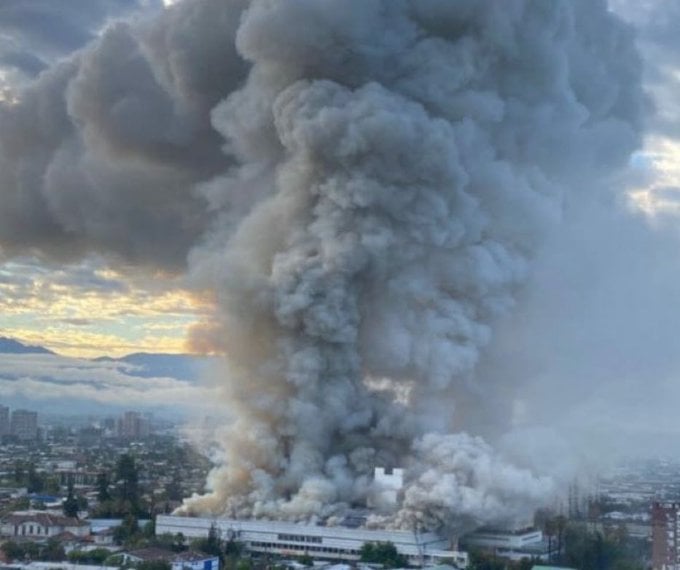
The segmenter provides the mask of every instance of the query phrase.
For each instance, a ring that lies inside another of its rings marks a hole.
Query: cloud
[[[202,387],[194,383],[169,377],[151,377],[140,375],[136,366],[120,361],[95,361],[52,355],[19,355],[1,354],[0,359],[0,395],[7,398],[20,396],[37,401],[74,401],[79,406],[89,403],[104,404],[114,406],[133,406],[141,408],[153,408],[172,407],[191,412],[192,403],[200,403],[203,408],[207,402],[214,401],[215,396],[209,388]]]
[[[632,201],[650,216],[665,215],[678,212],[677,200],[669,198],[666,188],[680,185],[680,108],[677,103],[677,94],[680,90],[680,42],[674,26],[680,16],[680,4],[661,0],[610,0],[611,8],[627,20],[636,33],[637,43],[644,62],[644,83],[648,96],[648,104],[646,110],[646,132],[644,149],[634,157],[628,180],[622,180],[623,184],[632,189]]]
[[[104,26],[113,19],[129,16],[141,12],[149,13],[161,9],[161,3],[150,0],[74,0],[67,2],[52,2],[48,0],[4,0],[0,8],[0,66],[14,67],[23,73],[27,78],[35,75],[59,59],[82,47],[94,39]]]
[[[141,273],[119,273],[112,270],[100,259],[90,258],[73,265],[46,265],[36,259],[22,258],[0,265],[0,327],[6,335],[48,346],[62,353],[81,356],[118,355],[139,351],[160,352],[184,352],[187,332],[211,308],[208,303],[185,288],[181,279],[160,278]]]
[[[56,259],[74,259],[93,250],[125,262],[178,271],[184,266],[189,248],[198,241],[212,218],[206,199],[194,187],[227,168],[231,161],[222,151],[223,140],[210,124],[210,110],[243,80],[246,64],[236,52],[233,37],[244,1],[203,0],[178,4],[157,13],[157,18],[147,22],[118,22],[107,27],[83,49],[49,67],[7,103],[0,103],[0,184],[3,189],[3,206],[0,210],[0,246],[8,255],[37,250]],[[28,14],[20,2],[6,9],[5,27],[39,34],[43,12]],[[96,14],[111,14],[106,3]]]

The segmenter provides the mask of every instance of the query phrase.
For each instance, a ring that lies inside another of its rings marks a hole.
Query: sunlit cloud
[[[639,175],[640,183],[633,188],[630,194],[633,204],[651,216],[674,214],[680,214],[680,140],[664,137],[651,137],[648,141],[643,152],[639,153],[634,159],[632,167]]]
[[[0,329],[6,335],[35,344],[44,345],[62,354],[76,356],[121,355],[133,352],[169,352],[176,353],[185,351],[187,331],[203,318],[209,307],[199,296],[191,293],[174,278],[166,278],[151,281],[148,277],[132,280],[91,260],[81,264],[51,269],[34,260],[6,262],[0,266]]]

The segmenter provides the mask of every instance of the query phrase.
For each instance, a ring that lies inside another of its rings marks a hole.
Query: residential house
[[[69,533],[77,537],[89,536],[90,528],[88,523],[75,518],[71,518],[46,512],[16,512],[8,515],[0,520],[0,536],[33,539],[45,539],[58,536],[64,533]]]

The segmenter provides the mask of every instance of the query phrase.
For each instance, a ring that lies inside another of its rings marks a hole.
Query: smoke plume
[[[39,77],[17,104],[1,108],[0,177],[5,202],[0,213],[0,240],[7,252],[29,246],[62,257],[93,250],[176,271],[187,260],[193,284],[214,292],[218,308],[213,321],[194,333],[197,340],[228,355],[218,384],[231,421],[221,439],[225,463],[211,472],[209,494],[186,501],[185,512],[296,519],[337,516],[373,496],[373,466],[404,466],[408,473],[402,499],[394,511],[382,513],[388,525],[435,527],[500,522],[522,517],[551,493],[551,481],[510,465],[482,440],[461,432],[477,412],[460,404],[484,395],[485,386],[476,382],[475,369],[499,318],[508,313],[544,240],[560,222],[564,206],[603,186],[640,142],[640,68],[629,29],[610,14],[604,0],[185,0],[149,23],[114,25],[93,45]],[[38,114],[44,118],[39,129],[30,120]]]
[[[241,164],[208,186],[213,200],[238,188],[254,188],[259,197],[236,228],[228,223],[213,228],[208,246],[192,251],[193,271],[217,290],[222,310],[215,325],[216,340],[229,353],[225,398],[237,418],[224,437],[225,465],[212,473],[212,493],[187,502],[186,511],[298,519],[336,514],[371,495],[370,472],[375,465],[406,466],[408,475],[400,510],[387,517],[393,524],[434,526],[510,521],[550,494],[550,482],[505,464],[483,441],[454,431],[473,410],[456,410],[456,394],[485,389],[475,385],[474,371],[497,319],[512,308],[515,290],[525,281],[531,260],[560,218],[564,203],[598,187],[610,172],[623,164],[638,142],[639,71],[629,31],[610,16],[601,2],[332,2],[252,2],[243,15],[236,39],[237,49],[252,66],[245,84],[213,110],[213,122]]]

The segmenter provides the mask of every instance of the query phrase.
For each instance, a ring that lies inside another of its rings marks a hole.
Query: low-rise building
[[[135,563],[155,561],[161,561],[168,562],[173,570],[219,570],[219,558],[216,556],[193,551],[177,553],[161,548],[149,547],[128,552],[123,554],[122,556],[125,563]]]
[[[172,570],[219,570],[219,559],[218,557],[198,552],[189,551],[187,552],[178,553],[171,561]]]
[[[156,519],[156,535],[167,533],[174,535],[181,533],[188,538],[207,537],[213,525],[223,539],[240,541],[247,550],[254,553],[293,556],[307,555],[319,559],[359,561],[362,546],[367,543],[390,542],[394,544],[398,553],[406,557],[410,564],[420,566],[433,562],[448,561],[461,568],[468,567],[468,555],[453,548],[452,541],[432,532],[417,532],[402,530],[378,530],[363,528],[349,528],[341,526],[324,526],[277,521],[200,518],[160,515]]]
[[[90,528],[88,523],[75,518],[66,517],[45,512],[15,512],[0,520],[0,535],[4,537],[12,537],[32,539],[47,539],[65,533],[70,533],[77,537],[89,536]]]
[[[466,548],[472,547],[487,551],[497,556],[516,561],[526,558],[545,560],[550,559],[550,545],[543,535],[542,531],[532,528],[516,530],[496,529],[486,529],[478,530],[463,537],[462,542]]]

